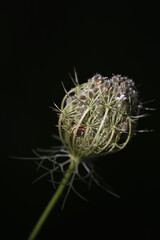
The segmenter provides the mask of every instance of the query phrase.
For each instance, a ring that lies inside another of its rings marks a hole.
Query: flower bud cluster
[[[59,132],[61,140],[72,156],[73,155],[79,161],[86,157],[106,154],[120,150],[126,146],[133,134],[139,115],[139,110],[140,106],[138,93],[133,80],[127,78],[120,75],[113,75],[110,79],[99,74],[96,74],[85,83],[79,85],[67,92],[62,102],[61,109],[61,113],[59,119]]]

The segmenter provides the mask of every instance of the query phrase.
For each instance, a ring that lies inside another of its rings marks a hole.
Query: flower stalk
[[[74,160],[71,160],[68,170],[67,170],[65,175],[60,184],[58,188],[49,202],[47,206],[42,214],[39,219],[30,235],[28,239],[29,240],[34,240],[38,234],[41,229],[42,226],[53,208],[54,207],[61,196],[64,190],[67,185],[70,178],[73,173],[75,165]]]

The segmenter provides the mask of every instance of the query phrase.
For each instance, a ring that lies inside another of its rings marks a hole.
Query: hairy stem
[[[70,178],[73,172],[75,165],[74,161],[72,159],[71,161],[67,171],[58,188],[53,196],[49,202],[47,206],[37,222],[30,235],[28,239],[29,240],[34,240],[38,234],[42,226],[46,220],[52,209],[55,205],[58,200],[62,194],[62,193]]]

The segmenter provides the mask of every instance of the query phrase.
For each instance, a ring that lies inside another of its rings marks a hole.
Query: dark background
[[[55,101],[59,106],[64,93],[61,83],[62,80],[68,90],[73,86],[68,74],[72,74],[75,66],[81,84],[98,72],[105,76],[111,77],[112,73],[126,75],[134,80],[141,94],[141,101],[156,100],[146,106],[157,108],[155,112],[151,112],[151,116],[141,120],[138,127],[142,129],[154,129],[154,133],[142,133],[133,138],[125,150],[116,154],[101,158],[96,161],[95,168],[100,174],[114,189],[122,197],[118,199],[108,194],[96,186],[92,187],[90,193],[80,182],[76,185],[79,192],[84,192],[89,201],[85,202],[77,197],[74,193],[70,194],[63,211],[61,212],[62,198],[48,219],[37,239],[42,240],[59,239],[63,237],[90,239],[96,236],[100,239],[113,239],[121,237],[127,239],[154,239],[158,233],[160,208],[159,187],[160,180],[159,173],[159,108],[159,71],[160,67],[159,60],[160,47],[159,42],[159,13],[158,2],[134,1],[63,1],[26,1],[14,1],[10,3],[6,1],[0,9],[0,31],[1,35],[0,56],[0,76],[1,80],[0,87],[0,199],[0,216],[1,220],[0,231],[0,239],[4,240],[13,239],[25,240],[53,193],[53,186],[45,179],[35,184],[31,184],[37,175],[35,162],[12,159],[8,156],[32,156],[32,149],[39,147],[46,148],[58,143],[50,137],[52,133],[56,133],[57,115],[49,108]]]

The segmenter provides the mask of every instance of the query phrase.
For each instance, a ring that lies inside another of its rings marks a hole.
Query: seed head
[[[94,156],[107,154],[111,152],[115,152],[124,148],[131,138],[134,132],[139,116],[140,103],[138,93],[133,80],[127,78],[120,75],[114,75],[109,79],[98,74],[96,74],[85,83],[76,85],[76,87],[67,92],[62,101],[61,107],[61,111],[59,119],[59,132],[61,140],[69,152],[77,161],[81,161],[85,158]]]

